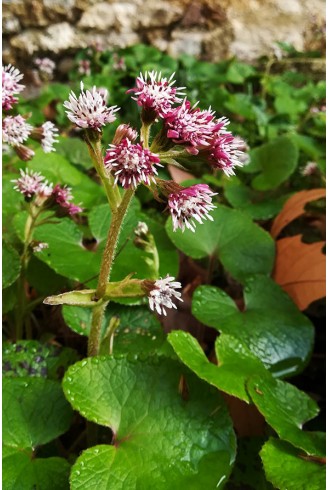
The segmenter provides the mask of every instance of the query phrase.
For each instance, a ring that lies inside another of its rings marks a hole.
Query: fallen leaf
[[[284,227],[292,221],[303,214],[304,214],[304,208],[306,203],[316,200],[320,198],[325,197],[327,191],[323,188],[319,188],[317,189],[307,190],[295,193],[291,198],[287,200],[283,207],[283,208],[274,221],[271,228],[271,234],[273,238],[276,238]]]
[[[283,288],[296,304],[300,310],[306,309],[310,303],[318,299],[325,297],[325,286],[326,270],[325,266],[326,262],[322,249],[325,244],[324,240],[310,244],[306,244],[301,241],[301,235],[281,239],[276,242],[277,249],[275,267],[273,273],[274,280]]]

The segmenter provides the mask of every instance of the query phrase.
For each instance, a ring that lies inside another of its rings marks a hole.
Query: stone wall
[[[291,43],[298,49],[304,48],[311,22],[322,26],[325,16],[325,0],[151,0],[99,1],[95,0],[3,0],[3,63],[13,62],[20,66],[30,64],[33,58],[40,55],[47,55],[58,60],[64,52],[73,54],[77,49],[88,46],[96,40],[100,40],[105,48],[124,47],[140,42],[150,43],[174,56],[184,53],[191,54],[203,59],[216,61],[234,55],[245,60],[252,60],[263,54],[272,51],[273,43],[278,40]]]

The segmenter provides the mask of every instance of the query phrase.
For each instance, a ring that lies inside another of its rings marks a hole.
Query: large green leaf
[[[180,331],[173,331],[168,336],[168,340],[183,363],[187,366],[201,378],[221,390],[229,394],[237,397],[247,402],[251,401],[246,389],[246,382],[249,377],[260,372],[264,376],[268,374],[262,362],[252,354],[248,348],[237,339],[229,335],[223,334],[216,340],[216,353],[218,365],[213,364],[208,360],[196,339],[186,332]]]
[[[291,194],[287,194],[277,197],[270,197],[267,192],[264,193],[253,190],[244,184],[235,177],[233,177],[226,181],[224,187],[224,192],[225,196],[229,202],[234,208],[243,210],[246,213],[253,219],[258,220],[266,220],[276,216],[281,210],[285,202]]]
[[[221,289],[209,286],[202,286],[196,289],[193,298],[192,311],[196,318],[205,324],[213,327],[221,332],[230,334],[248,346],[252,353],[259,358],[269,370],[277,376],[289,375],[301,370],[307,362],[312,348],[314,332],[311,322],[304,316],[281,288],[269,278],[264,276],[254,276],[245,282],[244,297],[245,307],[241,312],[233,300]]]
[[[56,146],[56,150],[57,154],[63,155],[70,163],[88,169],[92,168],[93,164],[90,156],[88,151],[86,143],[79,138],[69,138],[59,137],[59,141]]]
[[[299,153],[298,148],[291,138],[287,136],[282,136],[253,150],[250,152],[251,162],[251,167],[262,172],[254,178],[252,182],[252,185],[255,189],[262,190],[274,189],[284,182],[293,173],[297,166]]]
[[[300,451],[285,441],[281,441],[276,439],[271,438],[263,447],[260,453],[264,467],[265,473],[268,480],[272,482],[274,486],[280,490],[323,490],[325,487],[325,482],[326,470],[325,465],[317,461],[312,461],[303,456]]]
[[[113,317],[118,319],[120,323],[114,334],[113,349],[113,353],[127,353],[135,355],[147,355],[157,353],[168,352],[166,340],[166,336],[159,322],[153,313],[146,307],[137,307],[133,306],[125,307],[116,304],[110,303],[105,313],[102,324],[102,330],[101,339],[105,336],[110,321]],[[64,319],[70,328],[79,334],[88,336],[90,332],[92,315],[92,310],[87,308],[68,306],[63,306],[62,310]]]
[[[252,400],[263,415],[268,423],[276,431],[280,438],[285,440],[297,447],[302,449],[310,455],[321,456],[325,456],[325,435],[321,432],[310,432],[301,430],[303,424],[317,415],[319,410],[317,404],[307,395],[292,385],[283,381],[272,379],[263,379],[262,376],[256,375],[249,380],[247,384],[247,388]]]
[[[68,429],[71,419],[72,411],[63,394],[61,386],[58,382],[38,377],[30,378],[3,378],[3,442],[4,444],[17,449],[34,448],[39,445],[45,444],[63,433]]]
[[[89,420],[111,428],[113,432],[113,446],[103,445],[88,449],[80,456],[72,469],[71,478],[71,490],[80,489],[88,481],[88,487],[103,490],[129,489],[141,488],[145,490],[153,489],[155,484],[158,490],[182,486],[189,489],[206,488],[219,488],[229,475],[235,452],[235,438],[227,411],[220,395],[189,372],[184,374],[186,390],[179,394],[182,370],[180,364],[165,358],[158,359],[150,358],[146,361],[130,361],[125,358],[104,356],[84,360],[69,369],[64,378],[64,390],[73,407]]]
[[[207,220],[202,224],[198,224],[195,233],[186,229],[183,233],[180,229],[173,233],[171,217],[167,222],[166,229],[168,234],[173,243],[186,254],[196,259],[217,254],[223,265],[232,276],[242,282],[249,276],[258,273],[269,274],[273,266],[274,256],[274,242],[268,233],[252,222],[249,216],[243,212],[220,205],[211,214],[214,221]]]
[[[21,268],[21,263],[19,255],[16,250],[5,242],[3,242],[2,247],[2,287],[6,288],[13,284],[19,276]]]
[[[35,151],[35,156],[28,166],[31,170],[39,172],[54,184],[60,183],[61,184],[67,185],[73,188],[74,203],[81,203],[82,207],[87,208],[105,201],[106,199],[105,192],[101,186],[96,183],[70,163],[65,157],[57,153],[50,153],[45,157],[44,153],[41,148]]]
[[[4,490],[16,490],[20,489],[29,490],[69,490],[69,474],[70,466],[65,459],[57,457],[45,458],[35,458],[32,450],[17,451],[16,449],[4,446],[3,451],[2,481]]]

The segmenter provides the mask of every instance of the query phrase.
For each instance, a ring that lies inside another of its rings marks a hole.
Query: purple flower
[[[64,106],[67,110],[66,113],[68,118],[79,127],[84,128],[91,128],[100,131],[100,128],[111,122],[115,121],[116,117],[114,113],[120,109],[116,106],[108,107],[107,108],[104,95],[100,93],[94,85],[92,91],[86,90],[84,93],[84,86],[82,81],[81,84],[81,93],[78,98],[72,90],[69,96],[69,101],[64,101]]]
[[[2,124],[2,138],[3,142],[7,143],[13,146],[21,144],[26,141],[30,134],[33,128],[20,114],[16,116],[8,116],[3,119]]]
[[[215,209],[216,206],[212,204],[212,197],[216,195],[206,184],[199,184],[183,189],[175,193],[169,194],[168,203],[173,222],[173,230],[175,231],[179,228],[183,231],[187,228],[194,232],[195,230],[195,220],[200,223],[205,219],[213,220],[209,213],[211,210]]]
[[[150,186],[150,181],[156,182],[155,179],[157,172],[155,165],[161,166],[160,163],[159,157],[147,149],[145,149],[139,144],[133,144],[128,138],[124,138],[118,145],[109,145],[109,147],[105,157],[104,163],[107,168],[115,174],[115,184],[118,180],[124,188],[136,187],[141,181]]]
[[[22,91],[25,87],[24,85],[19,83],[23,76],[18,69],[10,64],[2,68],[2,106],[4,110],[8,110],[12,108],[13,104],[14,104],[19,100],[14,96]]]
[[[166,316],[166,312],[165,308],[173,308],[177,309],[176,305],[173,303],[173,299],[178,299],[179,301],[183,301],[181,298],[181,293],[175,290],[181,288],[181,282],[176,282],[174,277],[167,276],[167,277],[163,279],[159,279],[154,282],[148,281],[144,281],[146,282],[145,286],[148,294],[149,305],[152,311],[156,310],[158,314]]]
[[[84,210],[80,207],[72,203],[73,197],[71,192],[71,188],[65,186],[63,187],[58,184],[54,188],[52,194],[53,198],[54,198],[56,203],[66,212],[70,215],[76,214]]]
[[[140,76],[136,80],[136,87],[127,91],[127,93],[134,92],[136,96],[132,98],[137,101],[137,104],[145,109],[151,109],[155,111],[159,117],[163,117],[170,108],[175,103],[181,102],[179,95],[185,95],[182,91],[185,87],[181,87],[177,88],[173,87],[175,81],[173,80],[174,72],[169,79],[162,77],[161,73],[153,72],[146,72],[144,76],[140,72]]]
[[[17,179],[11,180],[11,182],[15,183],[14,189],[22,194],[26,197],[31,198],[36,194],[38,194],[43,187],[47,183],[44,176],[39,173],[27,170],[25,171],[20,169],[21,176]]]
[[[239,166],[243,166],[247,161],[245,158],[245,154],[242,150],[245,146],[245,142],[233,136],[230,132],[223,131],[217,134],[213,139],[211,147],[209,151],[209,161],[213,167],[223,170],[226,175],[229,176],[235,175],[234,167]]]
[[[189,101],[184,98],[182,105],[169,111],[165,115],[165,122],[167,129],[167,137],[173,139],[174,142],[178,144],[185,144],[188,152],[192,154],[198,154],[200,148],[208,147],[215,131],[222,127],[223,122],[219,121],[215,122],[215,114],[210,108],[207,110],[201,110],[196,107],[196,103],[192,108]]]

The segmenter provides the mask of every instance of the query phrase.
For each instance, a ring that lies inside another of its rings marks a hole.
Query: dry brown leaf
[[[169,165],[168,168],[169,172],[171,176],[174,181],[180,184],[182,182],[186,180],[193,179],[195,179],[195,176],[190,173],[187,172],[172,165]]]
[[[305,205],[309,202],[316,200],[320,198],[325,197],[327,191],[323,188],[319,188],[317,189],[307,190],[296,193],[291,198],[287,200],[283,208],[274,221],[271,228],[271,234],[273,238],[276,238],[284,227],[292,221],[303,214]]]
[[[325,297],[325,280],[326,276],[325,257],[321,250],[325,244],[324,240],[310,244],[306,244],[301,241],[301,235],[295,236],[281,239],[276,242],[277,249],[275,266],[273,274],[274,280],[283,288],[296,304],[300,310],[306,309],[310,303],[318,299]]]

